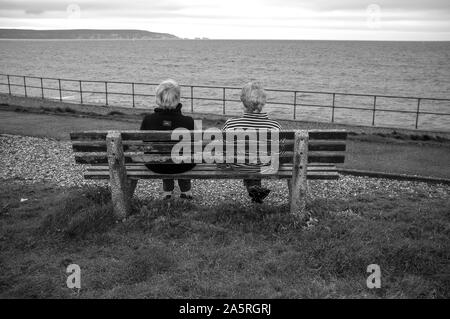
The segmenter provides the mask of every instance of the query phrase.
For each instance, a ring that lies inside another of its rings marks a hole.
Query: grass
[[[237,203],[218,203],[213,209],[178,200],[170,201],[154,201],[134,200],[134,214],[123,223],[116,223],[113,218],[108,190],[104,188],[60,189],[45,185],[24,186],[14,181],[2,181],[0,196],[0,298],[72,298],[97,297],[110,298],[125,297],[148,298],[331,298],[450,298],[450,208],[450,199],[430,198],[426,194],[391,197],[381,192],[342,200],[319,199],[309,203],[310,215],[317,220],[311,228],[287,215],[288,206],[263,205],[245,209]],[[81,291],[72,291],[65,286],[67,275],[64,270],[70,262],[81,266]],[[369,264],[379,264],[382,272],[382,289],[371,290],[366,287],[366,269]],[[29,200],[20,202],[21,197]]]

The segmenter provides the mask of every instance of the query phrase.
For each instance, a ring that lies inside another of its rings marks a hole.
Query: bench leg
[[[291,179],[288,179],[286,180],[289,193],[288,199],[289,197],[289,202],[291,202],[292,194],[292,183]]]
[[[125,164],[121,136],[120,132],[109,131],[106,139],[107,143],[108,160],[110,173],[110,184],[113,208],[115,216],[119,221],[127,217],[131,212],[131,198],[130,196],[131,184],[128,179]]]
[[[294,153],[293,164],[292,178],[290,182],[290,213],[300,218],[304,217],[305,213],[307,194],[307,175],[308,153],[308,131],[303,130],[301,131],[296,131],[295,134]]]

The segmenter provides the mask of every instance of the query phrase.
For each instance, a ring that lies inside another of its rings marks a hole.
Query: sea
[[[268,103],[265,108],[272,118],[328,122],[332,120],[338,123],[408,128],[415,128],[418,100],[410,97],[424,98],[420,101],[419,129],[443,131],[450,131],[450,101],[432,101],[425,98],[450,99],[450,42],[295,41],[273,40],[0,40],[0,74],[6,74],[81,80],[118,81],[156,84],[171,77],[183,85],[242,87],[247,81],[256,80],[268,89]],[[223,114],[223,89],[195,88],[194,96],[201,99],[190,100],[190,87],[182,87],[184,111]],[[110,83],[108,87],[108,105],[132,106],[131,96],[112,93],[131,93],[131,85]],[[83,103],[105,104],[104,83],[83,83]],[[57,88],[57,80],[44,80],[44,94],[46,98],[59,98],[59,92],[50,88]],[[154,97],[135,96],[135,107],[151,109],[155,106]],[[240,102],[225,102],[225,113],[235,115],[243,111]],[[350,96],[339,94],[334,96],[335,110],[332,109],[332,92],[377,95],[375,118],[373,114],[374,96]],[[134,91],[138,94],[154,94],[156,85],[137,85]],[[77,92],[66,91],[62,93],[65,101],[77,103],[81,99]],[[225,91],[226,99],[239,101],[239,90],[230,89]],[[63,81],[63,89],[78,90],[78,82]],[[0,76],[0,92],[7,93],[6,76]],[[26,94],[40,96],[42,92],[39,88],[29,88]],[[27,79],[27,85],[40,87],[39,79]],[[13,86],[12,94],[23,95],[23,87]],[[11,84],[23,85],[23,79],[11,77]],[[277,92],[269,89],[298,91],[297,96],[292,92]],[[405,98],[387,98],[382,96],[409,97]],[[401,114],[393,111],[408,111]]]

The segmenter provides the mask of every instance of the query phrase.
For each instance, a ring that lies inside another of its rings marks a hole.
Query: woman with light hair
[[[155,96],[157,106],[152,114],[145,116],[141,125],[141,130],[173,130],[177,128],[185,128],[190,130],[194,130],[194,122],[192,117],[184,116],[181,112],[182,104],[180,103],[181,93],[180,87],[176,81],[169,79],[164,81],[157,87]],[[146,166],[151,170],[157,173],[166,174],[175,174],[184,172],[193,168],[196,164],[147,164]],[[180,198],[188,199],[192,199],[191,186],[191,180],[187,179],[179,179],[178,183],[181,193]],[[173,196],[174,186],[174,179],[163,179],[163,185],[164,199],[169,199]]]
[[[260,83],[255,81],[253,81],[246,84],[242,89],[240,99],[243,103],[244,113],[242,117],[227,120],[222,130],[243,130],[248,129],[263,130],[281,130],[281,127],[279,123],[273,120],[269,119],[267,113],[263,112],[267,97],[266,92]],[[262,203],[263,199],[270,193],[269,189],[261,187],[261,179],[244,179],[244,184],[253,202]],[[254,169],[256,165],[246,164],[235,164],[231,166],[243,170]]]

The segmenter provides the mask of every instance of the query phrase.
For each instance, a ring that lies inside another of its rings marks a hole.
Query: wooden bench
[[[210,159],[200,157],[196,159],[198,164],[190,171],[179,174],[161,174],[155,173],[146,168],[143,164],[169,164],[174,162],[171,153],[175,144],[180,143],[180,138],[173,140],[170,131],[96,131],[74,132],[70,134],[76,163],[89,165],[84,176],[87,179],[109,179],[115,216],[120,219],[129,215],[131,210],[131,201],[138,179],[182,178],[197,179],[242,179],[246,178],[277,179],[287,179],[289,188],[290,212],[297,215],[302,215],[306,204],[307,186],[307,179],[339,179],[335,164],[344,162],[347,134],[345,130],[291,130],[278,132],[279,150],[279,170],[268,174],[219,168],[217,164],[212,164]],[[210,141],[201,139],[205,131],[191,132],[193,139],[189,142],[193,146],[188,159],[194,161],[199,152],[202,152]],[[243,142],[249,151],[249,144],[258,144],[258,152],[262,146],[267,147],[268,154],[272,154],[270,140],[253,140],[249,138],[243,141],[234,141],[235,145]],[[235,149],[233,155],[230,148],[228,153],[235,164],[243,158]],[[223,143],[225,154],[227,143],[224,132],[222,141],[216,139],[216,143]],[[194,141],[199,144],[194,147]]]

